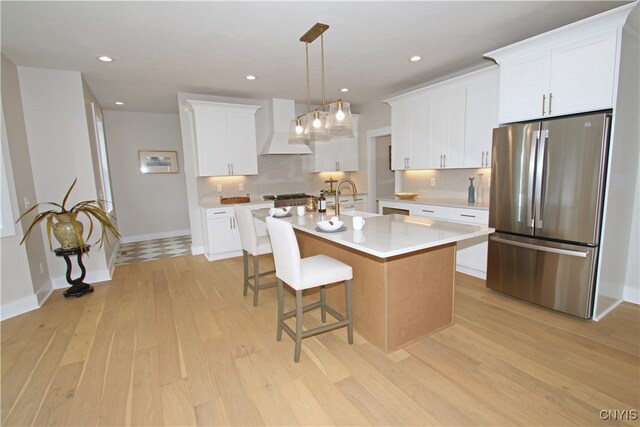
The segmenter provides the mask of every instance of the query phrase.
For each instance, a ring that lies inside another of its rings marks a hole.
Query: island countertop
[[[344,223],[346,230],[341,232],[322,232],[315,229],[318,221],[330,219],[332,215],[326,215],[315,212],[307,213],[300,218],[293,209],[291,216],[278,219],[290,222],[295,229],[314,235],[344,246],[381,258],[388,258],[463,240],[490,234],[496,230],[485,226],[478,226],[448,222],[413,216],[393,215],[378,215],[367,213],[362,213],[366,222],[362,231],[354,230],[352,226],[352,217],[359,212],[341,213],[340,218]],[[254,214],[257,218],[268,216],[268,209],[259,209]]]

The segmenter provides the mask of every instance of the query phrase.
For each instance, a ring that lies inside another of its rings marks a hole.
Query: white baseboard
[[[204,254],[204,246],[191,246],[191,254],[193,255],[197,255]]]
[[[457,266],[456,264],[456,271],[479,278],[483,280],[486,280],[486,272],[485,272],[475,269],[463,266],[458,264]]]
[[[0,306],[0,320],[5,320],[16,316],[39,308],[39,307],[36,295],[34,294],[13,301],[7,302],[3,302]]]
[[[184,229],[182,230],[177,230],[157,233],[136,235],[130,236],[125,236],[121,237],[121,242],[122,244],[151,240],[189,235],[191,234],[191,229]]]
[[[234,251],[217,254],[205,254],[205,258],[206,257],[208,261],[213,261],[231,258],[235,257],[242,256],[242,250],[238,250],[240,251]]]
[[[627,285],[624,289],[623,299],[628,302],[629,302],[640,305],[640,288]]]
[[[112,276],[110,268],[106,268],[95,271],[88,271],[85,277],[84,282],[89,284],[99,282],[107,281],[111,280]],[[52,279],[54,289],[65,289],[71,286],[67,282],[65,276],[59,276]]]
[[[42,306],[53,292],[54,290],[53,283],[51,279],[49,279],[37,290],[36,295],[37,301],[39,306],[42,307]]]

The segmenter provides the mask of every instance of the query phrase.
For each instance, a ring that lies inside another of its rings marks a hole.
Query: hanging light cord
[[[322,83],[322,105],[325,105],[325,77],[324,56],[324,50],[323,35],[322,33],[320,37],[321,39],[321,63]]]
[[[308,50],[309,42],[305,43],[306,51],[306,68],[307,88],[307,109],[308,113],[311,110],[310,105],[310,84],[309,63],[309,55]]]

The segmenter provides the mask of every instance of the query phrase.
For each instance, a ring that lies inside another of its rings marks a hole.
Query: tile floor
[[[116,265],[139,263],[162,258],[166,258],[191,254],[191,238],[188,234],[187,236],[182,236],[123,244],[121,244],[116,260]]]

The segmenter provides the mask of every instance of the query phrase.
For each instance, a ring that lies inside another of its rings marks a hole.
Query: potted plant
[[[47,228],[47,236],[52,250],[51,230],[63,249],[79,248],[84,249],[86,245],[83,236],[84,229],[83,224],[78,218],[78,214],[83,214],[89,219],[89,228],[87,240],[92,236],[95,219],[101,227],[101,236],[96,242],[102,246],[103,242],[108,240],[107,229],[117,238],[121,237],[112,219],[103,206],[105,202],[98,200],[88,200],[80,202],[67,210],[66,203],[72,190],[77,182],[77,177],[66,193],[61,204],[53,202],[44,202],[36,204],[21,215],[18,222],[27,215],[42,206],[50,205],[55,208],[37,214],[32,221],[20,243],[25,242],[32,231],[39,223],[46,220]]]

